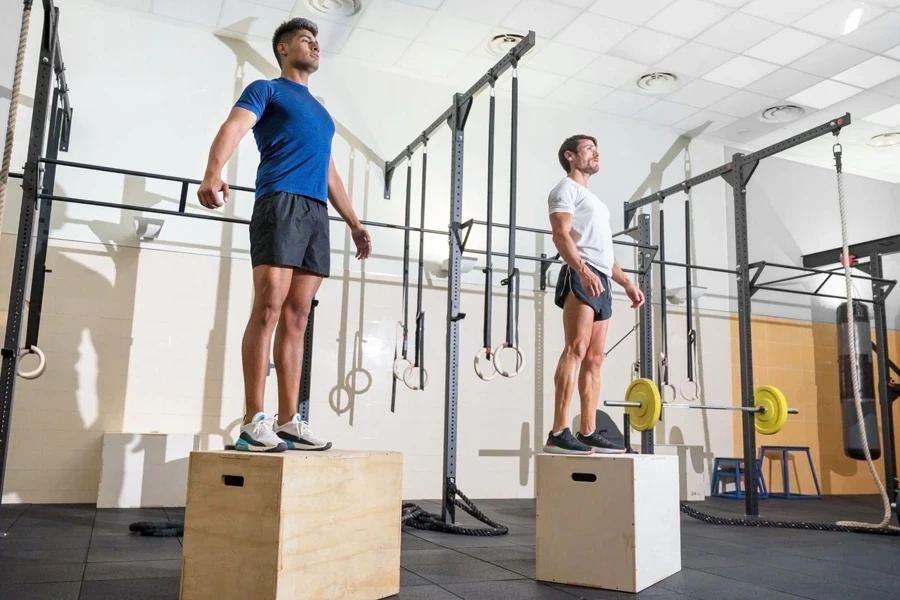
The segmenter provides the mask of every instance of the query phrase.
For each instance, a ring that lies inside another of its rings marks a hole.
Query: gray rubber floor
[[[709,525],[682,515],[683,571],[636,595],[534,582],[534,500],[483,500],[475,503],[490,517],[509,526],[509,535],[493,538],[460,536],[405,528],[403,535],[401,600],[549,600],[643,598],[679,600],[789,600],[799,598],[830,600],[895,600],[900,597],[900,537],[782,529],[768,529]],[[179,538],[143,538],[128,532],[128,524],[142,520],[181,520],[183,510],[98,510],[91,506],[0,505],[0,532],[7,530],[8,536],[0,540],[0,600],[178,600],[181,547]],[[882,513],[879,498],[831,497],[820,500],[761,500],[762,518],[824,522],[848,519],[879,522]],[[691,505],[712,515],[741,517],[744,504],[735,500],[714,499]],[[596,552],[587,538],[572,546],[572,552]],[[416,501],[428,511],[439,512],[438,502]],[[478,524],[463,513],[459,523]]]

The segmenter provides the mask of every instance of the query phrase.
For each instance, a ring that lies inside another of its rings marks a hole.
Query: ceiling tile
[[[667,6],[674,0],[643,0],[639,2],[627,2],[620,0],[598,0],[588,8],[589,12],[637,25],[643,24]]]
[[[536,98],[543,98],[564,83],[568,79],[560,75],[535,70],[528,68],[523,68],[519,70],[519,92],[523,95],[530,96]],[[512,89],[512,77],[508,76],[501,79],[497,86],[498,89],[507,91]]]
[[[528,63],[529,67],[542,71],[572,77],[585,68],[600,56],[598,53],[572,47],[553,41],[548,41],[541,51]]]
[[[489,57],[494,59],[495,63],[507,54],[508,50],[519,43],[517,40],[509,44],[503,44],[499,46],[494,46],[493,41],[496,38],[505,38],[509,33],[524,35],[528,32],[518,31],[510,31],[510,28],[498,27],[490,27],[487,35],[474,48],[471,53],[476,56]],[[520,64],[527,64],[537,56],[543,49],[549,40],[540,37],[536,37],[535,46],[527,52],[520,61]]]
[[[828,107],[824,109],[835,115],[850,113],[854,122],[847,130],[855,129],[860,121],[857,120],[863,118],[889,107],[897,103],[897,99],[892,97],[869,91],[862,92]]]
[[[645,23],[647,27],[686,38],[692,38],[726,17],[731,11],[725,7],[703,0],[676,0]]]
[[[501,26],[507,27],[521,31],[533,30],[540,33],[541,37],[552,38],[567,25],[573,21],[582,11],[576,8],[553,3],[546,0],[523,0],[501,21]]]
[[[714,132],[738,120],[730,115],[724,115],[707,110],[702,110],[687,118],[676,123],[674,127],[684,132],[700,129],[695,135]]]
[[[805,16],[829,2],[830,0],[753,0],[740,8],[741,12],[779,23],[783,25],[788,25]]]
[[[794,69],[822,77],[830,77],[862,62],[874,56],[872,53],[844,45],[838,42],[832,42],[827,45],[801,58],[790,65]]]
[[[900,43],[900,12],[889,13],[861,26],[855,31],[840,38],[841,42],[850,46],[861,48],[876,53],[884,52]]]
[[[448,76],[465,60],[466,54],[459,51],[430,45],[414,41],[397,61],[396,66],[413,72],[439,76]]]
[[[736,9],[739,8],[748,2],[750,0],[711,0],[711,1],[721,5]]]
[[[414,39],[424,28],[434,11],[402,3],[396,0],[373,0],[363,13],[358,23],[358,27],[399,38]]]
[[[733,52],[740,53],[771,36],[781,29],[781,26],[762,19],[739,12],[735,12],[697,37],[696,41]]]
[[[687,83],[684,87],[667,96],[669,100],[682,104],[699,108],[705,108],[718,101],[723,99],[737,91],[735,88],[714,83],[700,79]]]
[[[603,55],[577,74],[574,78],[612,87],[618,87],[635,79],[643,73],[646,67],[642,64],[607,55]]]
[[[463,86],[463,89],[467,89],[484,75],[496,64],[497,59],[485,56],[484,57],[470,54],[459,67],[450,74],[449,79],[457,85]],[[503,77],[505,78],[509,77],[509,70]]]
[[[765,108],[774,104],[776,100],[772,98],[741,90],[709,106],[709,110],[720,113],[742,118],[761,111]]]
[[[787,100],[810,106],[817,109],[821,109],[841,101],[863,91],[859,88],[842,83],[829,80],[825,80],[805,90],[791,96]]]
[[[794,23],[794,27],[820,35],[832,38],[837,38],[855,31],[858,27],[885,13],[886,9],[860,0],[835,0]]]
[[[737,88],[742,88],[766,76],[778,69],[777,65],[742,56],[737,56],[701,77],[706,80]]]
[[[151,9],[152,0],[99,0],[101,3],[118,6],[122,8],[144,12],[149,12]]]
[[[777,124],[773,125],[759,121],[755,116],[751,116],[736,121],[727,126],[722,128],[715,132],[716,137],[738,143],[748,143],[762,136],[770,133],[780,128]]]
[[[900,45],[899,45],[895,47],[894,48],[884,52],[884,55],[890,57],[900,60]]]
[[[222,0],[196,0],[190,3],[185,3],[180,0],[153,0],[151,12],[160,16],[168,17],[208,26],[213,27],[217,25],[222,6]]]
[[[745,55],[781,65],[786,65],[819,48],[828,43],[828,39],[790,28],[785,28],[760,43],[745,51]]]
[[[600,53],[606,52],[635,30],[636,26],[595,14],[585,13],[555,36],[555,40],[562,43]]]
[[[332,21],[321,20],[317,24],[319,30],[317,39],[323,52],[338,54],[349,37],[353,30],[352,26]]]
[[[734,57],[734,53],[695,42],[689,42],[655,64],[662,69],[684,73],[691,76],[698,77],[721,65]]]
[[[666,100],[661,100],[633,115],[638,119],[652,122],[657,124],[670,126],[699,111],[697,108],[680,104]]]
[[[667,56],[684,44],[686,40],[659,32],[644,28],[639,28],[615,46],[609,50],[609,54],[644,64],[652,64]]]
[[[895,104],[893,106],[867,116],[865,120],[881,125],[892,127],[896,127],[900,126],[900,104]]]
[[[266,7],[239,0],[225,0],[220,14],[218,26],[236,32],[248,35],[270,39],[276,28],[283,22],[289,18],[289,12]]]
[[[332,7],[332,3],[326,2],[315,2],[311,4],[302,0],[298,0],[294,5],[291,15],[293,17],[304,17],[313,20],[316,24],[320,25],[322,21],[328,21],[340,23],[344,25],[355,25],[365,10],[372,0],[359,0],[357,3],[359,7],[357,11],[353,14],[345,17],[340,10],[329,11],[328,8]],[[319,8],[312,8],[319,5]]]
[[[422,30],[416,39],[422,42],[441,47],[466,52],[474,50],[488,35],[491,29],[488,25],[436,12]]]
[[[864,88],[870,88],[894,78],[900,75],[900,62],[883,56],[875,56],[869,60],[833,76],[834,80]]]
[[[785,98],[819,83],[823,78],[805,73],[789,68],[783,68],[753,83],[745,88],[749,91],[775,98]]]
[[[792,137],[795,133],[784,128],[780,128],[758,137],[753,140],[753,145],[761,149],[781,142],[788,138]]]
[[[431,10],[435,10],[439,8],[443,0],[397,0],[400,2],[429,9]]]
[[[295,1],[293,0],[246,0],[251,3],[259,5],[286,11],[290,11],[294,7]]]
[[[893,97],[900,98],[900,77],[898,77],[875,87],[871,91],[881,94]]]
[[[361,59],[375,63],[392,65],[401,57],[410,44],[408,40],[356,27],[345,43],[341,51],[341,55]]]
[[[585,107],[589,107],[595,104],[601,99],[607,96],[614,91],[614,88],[591,83],[570,78],[548,95],[548,99],[567,104]]]
[[[571,6],[584,10],[588,8],[596,0],[554,0],[554,2]]]
[[[658,101],[655,98],[620,90],[616,90],[611,93],[592,106],[593,109],[606,113],[622,116],[631,116]]]
[[[444,0],[440,7],[439,12],[461,18],[468,19],[491,25],[496,25],[518,4],[518,0]]]

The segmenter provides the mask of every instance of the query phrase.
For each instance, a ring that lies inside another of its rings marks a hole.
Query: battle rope
[[[900,534],[900,529],[891,525],[892,516],[890,502],[884,486],[877,473],[871,456],[864,424],[864,418],[861,403],[857,353],[851,350],[850,355],[854,399],[859,428],[866,460],[870,473],[877,485],[884,505],[884,513],[882,521],[878,524],[849,521],[838,522],[838,525],[858,528],[889,529]],[[852,289],[853,285],[849,252],[848,233],[844,195],[841,158],[842,152],[838,130],[834,131],[835,141],[833,149],[837,179],[839,209],[840,213],[842,244],[842,261],[844,269],[847,304],[847,329],[849,336],[849,346],[852,350],[857,347]]]
[[[478,528],[444,523],[440,515],[426,511],[414,503],[403,503],[402,525],[422,530],[430,530],[463,535],[480,536],[499,536],[508,534],[508,528],[492,520],[477,508],[474,503],[451,483],[448,490],[453,499],[453,504],[483,523],[488,524],[488,528]]]
[[[699,511],[681,502],[681,512],[700,521],[711,524],[753,527],[766,527],[827,531],[859,533],[874,533],[888,535],[900,535],[900,531],[895,528],[887,529],[874,528],[866,524],[857,525],[851,522],[841,522],[837,524],[763,520],[737,519],[712,516]]]
[[[32,1],[26,1],[24,5],[15,70],[8,120],[2,166],[0,170],[0,229],[2,229],[6,195],[8,184],[19,101],[22,79],[23,66],[28,37]]]

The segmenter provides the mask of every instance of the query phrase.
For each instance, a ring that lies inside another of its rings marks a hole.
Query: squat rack
[[[624,223],[627,228],[641,207],[655,203],[663,203],[666,198],[677,193],[688,193],[695,186],[721,176],[733,189],[734,230],[737,262],[735,270],[738,287],[738,316],[741,393],[741,407],[752,408],[754,404],[751,328],[751,296],[758,290],[763,290],[824,296],[817,291],[812,293],[784,289],[770,286],[793,278],[763,283],[756,283],[766,266],[802,271],[808,274],[821,274],[832,275],[833,271],[765,262],[750,263],[747,214],[747,186],[760,161],[788,149],[829,133],[837,135],[842,128],[851,124],[851,114],[847,114],[750,154],[734,153],[731,162],[640,199],[624,203]],[[756,436],[753,413],[744,410],[742,417],[745,507],[745,515],[753,517],[759,516],[756,458]],[[877,335],[879,340],[887,340],[887,329],[884,304],[886,296],[897,282],[883,278],[880,255],[872,261],[871,277],[851,275],[855,278],[870,280],[873,288]],[[884,387],[887,381],[887,343],[881,343],[884,353],[879,353],[879,376],[883,388],[882,403],[887,402]],[[886,458],[887,487],[891,503],[896,502],[896,492],[890,484],[896,480],[896,471],[889,472]],[[893,455],[893,439],[885,439],[885,456]],[[650,438],[650,452],[652,452],[652,431],[643,433]]]

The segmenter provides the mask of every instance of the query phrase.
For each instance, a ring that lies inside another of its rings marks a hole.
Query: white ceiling
[[[664,126],[685,133],[710,122],[701,135],[748,150],[764,147],[850,111],[854,124],[841,132],[846,171],[900,183],[900,145],[881,149],[865,144],[873,135],[900,130],[900,0],[527,0],[101,0],[109,3],[207,27],[268,40],[278,24],[292,16],[307,16],[318,22],[323,51],[467,87],[500,59],[488,46],[496,34],[537,32],[538,44],[524,59],[520,68],[520,94]],[[832,167],[831,135],[782,153],[787,158]],[[656,72],[674,73],[679,79],[676,89],[651,94],[635,86],[640,75]],[[807,111],[801,118],[784,124],[762,122],[759,117],[764,108],[785,104],[796,104]],[[318,11],[317,6],[336,11],[355,4],[360,8],[350,16]]]

